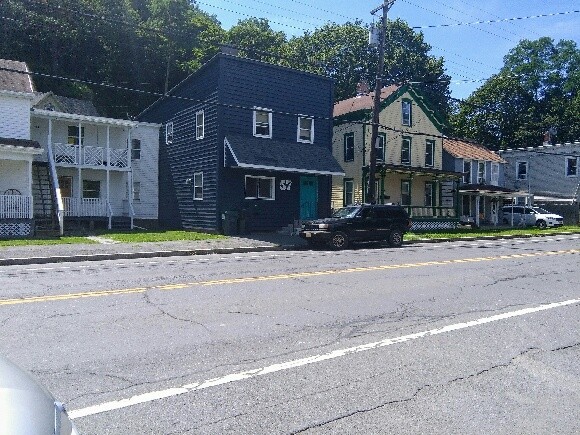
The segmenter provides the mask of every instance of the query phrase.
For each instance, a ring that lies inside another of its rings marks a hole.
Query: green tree
[[[280,59],[282,55],[284,47],[287,43],[286,36],[283,32],[276,32],[271,28],[267,19],[249,18],[250,19],[241,20],[226,33],[225,42],[239,49],[240,55],[250,58],[273,63],[280,63]]]
[[[491,78],[460,105],[459,109],[452,119],[455,134],[472,138],[497,148],[532,146],[540,145],[547,130],[553,127],[557,130],[556,140],[561,142],[578,140],[580,132],[580,123],[578,98],[580,86],[580,51],[573,41],[563,40],[556,43],[550,38],[544,37],[535,41],[523,40],[504,57],[504,65],[499,73]]]

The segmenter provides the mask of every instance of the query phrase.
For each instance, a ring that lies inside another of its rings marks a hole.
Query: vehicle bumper
[[[329,231],[317,230],[303,230],[299,232],[299,236],[305,240],[318,241],[324,242],[330,240],[331,234]]]

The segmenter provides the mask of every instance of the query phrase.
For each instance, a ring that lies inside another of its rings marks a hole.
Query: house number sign
[[[279,186],[280,186],[280,190],[291,190],[292,181],[290,180],[281,180]]]

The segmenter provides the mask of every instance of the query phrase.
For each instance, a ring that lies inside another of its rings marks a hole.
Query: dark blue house
[[[328,216],[330,212],[331,175],[343,175],[343,171],[332,155],[333,84],[331,79],[309,73],[220,53],[142,113],[139,120],[164,124],[160,143],[159,194],[159,221],[163,227],[232,232],[239,230],[256,231],[274,231],[302,219]]]

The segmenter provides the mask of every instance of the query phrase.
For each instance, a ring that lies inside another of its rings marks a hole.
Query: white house
[[[158,177],[159,125],[104,117],[100,116],[90,102],[57,96],[51,93],[36,93],[25,63],[12,61],[0,60],[0,139],[0,181],[1,194],[0,213],[0,236],[26,236],[36,229],[57,224],[61,233],[66,226],[87,224],[107,227],[122,226],[130,228],[156,221],[158,217]],[[15,218],[28,220],[31,225],[28,233],[22,228],[15,232]],[[27,198],[17,202],[15,195]]]

